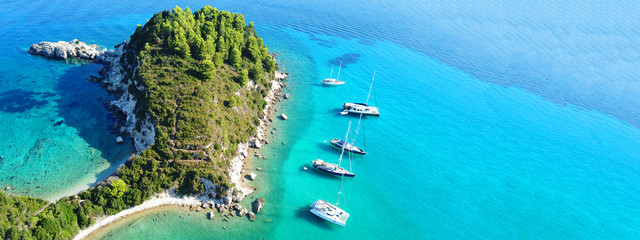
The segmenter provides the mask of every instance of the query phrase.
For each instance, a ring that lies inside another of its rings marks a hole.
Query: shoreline
[[[125,157],[116,163],[107,167],[99,172],[96,172],[95,175],[88,175],[83,178],[85,180],[93,179],[90,181],[80,182],[60,191],[50,194],[42,198],[52,203],[54,203],[63,198],[66,197],[75,195],[92,188],[95,187],[102,182],[107,180],[109,177],[113,176],[118,169],[130,159],[130,155]]]
[[[189,210],[184,208],[179,205],[163,205],[152,208],[141,210],[137,212],[122,217],[117,220],[112,222],[93,231],[84,237],[84,239],[95,239],[99,237],[103,237],[113,228],[118,228],[120,224],[125,223],[130,219],[139,218],[144,218],[148,214],[152,214],[156,212],[163,211],[171,209],[181,209],[185,211]]]
[[[187,206],[199,206],[204,202],[208,202],[209,199],[194,197],[192,196],[179,198],[175,193],[165,192],[157,195],[139,205],[124,210],[114,215],[107,216],[97,221],[93,225],[81,230],[74,236],[73,240],[78,240],[85,239],[101,229],[117,222],[122,219],[144,211],[170,205]]]
[[[153,209],[170,206],[198,206],[208,203],[224,203],[224,199],[216,200],[209,197],[208,191],[198,197],[192,196],[179,197],[173,190],[166,191],[156,195],[139,205],[123,210],[117,214],[103,217],[88,227],[79,231],[72,239],[77,240],[86,239],[94,234],[98,233],[103,229],[122,220]],[[230,160],[229,173],[229,177],[241,195],[237,202],[239,202],[246,196],[252,193],[255,188],[248,185],[243,179],[244,167],[248,164],[249,154],[249,146],[256,146],[254,141],[264,141],[266,128],[270,125],[269,119],[274,106],[280,96],[279,94],[284,86],[281,82],[288,76],[286,73],[276,71],[274,75],[274,80],[270,81],[272,85],[265,99],[267,103],[263,110],[264,116],[260,120],[256,135],[250,139],[250,143],[243,143],[238,145],[238,155]],[[211,182],[202,182],[207,186]],[[233,206],[233,201],[226,205]]]
[[[264,141],[266,131],[269,125],[268,121],[274,105],[277,101],[279,97],[279,94],[284,86],[280,83],[288,76],[287,73],[275,71],[274,76],[274,80],[271,81],[271,88],[265,99],[267,103],[263,111],[264,116],[260,119],[260,123],[256,130],[256,135],[251,138],[248,143],[239,144],[238,149],[238,155],[230,160],[229,175],[232,183],[234,183],[236,187],[241,194],[239,201],[246,196],[250,194],[254,191],[254,188],[247,185],[243,180],[243,170],[246,165],[245,159],[249,159],[250,156],[249,151],[249,147],[251,146],[256,149],[260,149],[259,144]]]

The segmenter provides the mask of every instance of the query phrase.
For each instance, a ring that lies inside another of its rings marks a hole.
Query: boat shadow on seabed
[[[301,210],[295,212],[295,217],[299,219],[302,219],[316,226],[321,228],[328,229],[341,228],[340,226],[336,226],[333,224],[321,218],[314,215],[309,211],[311,209],[310,208],[307,204],[306,206],[302,206],[298,208]]]

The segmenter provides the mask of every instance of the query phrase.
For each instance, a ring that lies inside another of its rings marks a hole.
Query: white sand
[[[89,227],[80,231],[73,239],[76,240],[84,239],[90,235],[95,231],[110,224],[115,222],[120,219],[125,217],[145,210],[167,205],[179,205],[198,206],[210,201],[209,199],[205,198],[187,197],[179,198],[176,194],[165,192],[157,195],[139,205],[122,211],[114,215],[103,218],[99,220],[95,223]]]

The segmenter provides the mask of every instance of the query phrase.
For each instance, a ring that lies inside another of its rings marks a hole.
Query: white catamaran
[[[332,78],[333,69],[332,67],[331,73],[329,78],[326,78],[321,81],[322,84],[333,86],[336,85],[341,85],[346,83],[344,81],[340,81],[339,79],[341,67],[341,63],[343,62],[340,62],[339,70],[338,75],[339,76],[335,79]]]
[[[320,199],[314,202],[310,205],[311,209],[310,212],[321,218],[330,222],[341,226],[345,226],[346,222],[350,215],[344,210],[338,207],[342,193],[343,183],[344,176],[341,181],[340,191],[338,193],[338,200],[335,205],[332,204],[324,200]]]
[[[343,110],[341,112],[342,116],[350,113],[355,114],[359,114],[369,116],[380,116],[380,114],[378,110],[378,107],[370,106],[369,107],[368,102],[375,77],[375,70],[374,72],[370,87],[366,102],[364,103],[353,103],[345,102],[343,106]]]

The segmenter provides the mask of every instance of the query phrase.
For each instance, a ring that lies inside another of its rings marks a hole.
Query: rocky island
[[[282,85],[276,77],[276,62],[261,39],[256,34],[253,23],[246,24],[243,15],[219,10],[207,6],[195,12],[178,7],[155,14],[144,26],[139,25],[131,37],[111,50],[99,50],[97,46],[74,40],[67,42],[42,42],[31,46],[29,53],[57,59],[78,58],[101,63],[105,66],[94,80],[115,96],[114,100],[105,102],[116,118],[116,127],[122,136],[132,138],[137,152],[111,177],[94,188],[52,203],[30,197],[8,196],[0,191],[0,206],[7,210],[0,212],[0,235],[7,239],[70,239],[82,229],[104,225],[108,215],[125,216],[136,206],[147,204],[144,208],[165,204],[181,204],[216,209],[221,213],[228,210],[253,219],[255,215],[236,203],[252,191],[252,187],[244,186],[241,180],[243,160],[249,156],[248,146],[260,147],[270,107]],[[254,205],[256,214],[266,202],[261,198]]]

